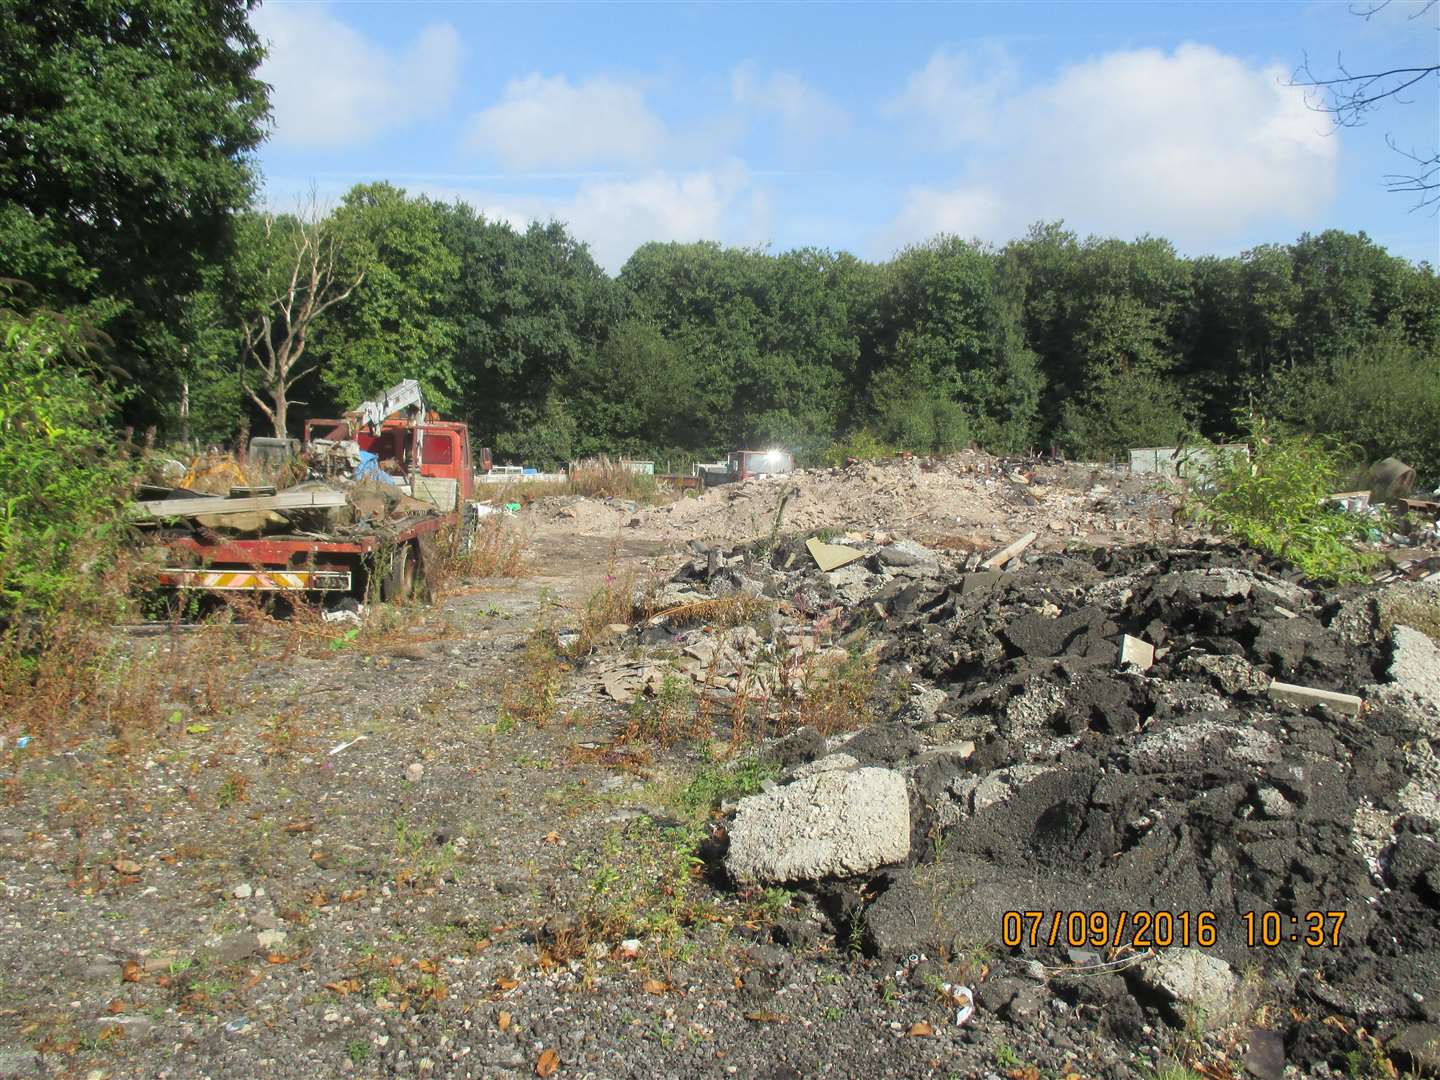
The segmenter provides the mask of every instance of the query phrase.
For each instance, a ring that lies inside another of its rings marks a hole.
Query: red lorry
[[[174,563],[163,571],[159,582],[166,587],[222,591],[321,591],[366,596],[374,579],[381,600],[393,601],[409,597],[422,577],[424,559],[437,533],[453,527],[472,532],[479,512],[472,499],[476,479],[468,427],[462,423],[421,417],[384,419],[372,426],[357,425],[353,416],[344,420],[312,420],[305,424],[304,449],[321,439],[351,439],[380,462],[397,463],[410,482],[414,499],[430,505],[422,510],[413,506],[368,531],[351,528],[319,533],[310,530],[245,537],[226,536],[208,528],[162,529],[154,538],[170,552]],[[318,498],[306,505],[303,488],[245,500],[258,510],[334,506],[340,494],[321,487]],[[223,499],[184,499],[186,514],[169,514],[164,501],[141,504],[157,520],[206,517],[231,501]]]

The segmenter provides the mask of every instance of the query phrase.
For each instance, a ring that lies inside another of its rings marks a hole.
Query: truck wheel
[[[389,603],[401,603],[409,599],[413,594],[418,573],[418,552],[415,544],[407,542],[399,546],[391,555],[390,568],[381,582],[380,596],[382,601]]]

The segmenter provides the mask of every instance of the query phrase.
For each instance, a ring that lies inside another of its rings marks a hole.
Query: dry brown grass
[[[428,584],[435,599],[454,592],[466,582],[495,578],[517,578],[527,576],[531,571],[527,538],[512,518],[502,515],[491,515],[480,520],[468,551],[462,548],[460,530],[446,529],[427,550],[435,555],[434,564],[425,570]]]
[[[662,504],[678,498],[680,493],[669,485],[657,480],[654,476],[633,472],[618,461],[600,457],[577,462],[563,480],[521,480],[499,489],[496,501],[525,503],[548,496],[581,496],[594,499],[613,498],[628,500],[647,505]]]
[[[728,596],[702,600],[655,611],[651,617],[655,619],[662,619],[671,627],[679,629],[701,625],[707,625],[722,628],[731,628],[749,623],[774,609],[775,603],[771,599],[737,592]]]
[[[496,733],[508,731],[518,724],[544,728],[556,715],[563,678],[568,668],[559,650],[553,630],[543,626],[535,629],[530,635],[523,650],[518,671],[506,683],[502,691],[496,724]]]
[[[222,622],[198,628],[177,623],[149,630],[140,638],[60,615],[50,625],[43,638],[24,643],[12,636],[0,652],[0,692],[7,740],[13,747],[17,738],[27,735],[36,749],[48,752],[96,739],[104,740],[106,752],[127,757],[145,750],[177,723],[192,723],[221,714],[233,692],[235,666],[246,657],[252,647],[245,628]],[[13,775],[21,770],[23,754],[12,757]]]
[[[578,637],[567,651],[573,656],[582,656],[591,652],[609,636],[607,628],[613,625],[629,625],[639,620],[649,618],[653,610],[653,598],[660,582],[655,573],[643,574],[634,569],[619,571],[613,559],[604,579],[575,613]]]

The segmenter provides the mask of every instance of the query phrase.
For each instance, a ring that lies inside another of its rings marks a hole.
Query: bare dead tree
[[[244,349],[247,360],[259,371],[259,388],[246,386],[247,393],[271,422],[277,437],[286,438],[290,388],[317,366],[298,367],[306,349],[306,336],[313,323],[328,309],[348,298],[364,279],[364,270],[342,277],[340,264],[341,238],[321,210],[314,192],[295,218],[280,219],[268,214],[261,221],[268,262],[263,273],[266,289],[260,310],[244,322]]]
[[[1440,84],[1440,62],[1368,72],[1351,72],[1337,54],[1336,73],[1326,78],[1317,77],[1307,56],[1288,84],[1306,88],[1308,102],[1312,108],[1330,116],[1337,128],[1362,126],[1374,110],[1386,102],[1409,103],[1429,82]],[[1406,171],[1388,174],[1383,178],[1388,191],[1414,193],[1418,197],[1415,209],[1440,206],[1440,148],[1430,151],[1401,148],[1392,136],[1387,136],[1387,145],[1414,165]],[[1368,21],[1391,5],[1392,0],[1374,0],[1368,3],[1351,6],[1351,13]],[[1424,0],[1407,19],[1418,21],[1435,11],[1440,0]]]

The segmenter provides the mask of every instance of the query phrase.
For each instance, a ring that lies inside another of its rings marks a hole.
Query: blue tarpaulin
[[[398,483],[396,479],[379,468],[378,457],[375,453],[359,450],[360,462],[354,473],[355,479],[360,480],[372,477],[380,481],[394,485]]]

